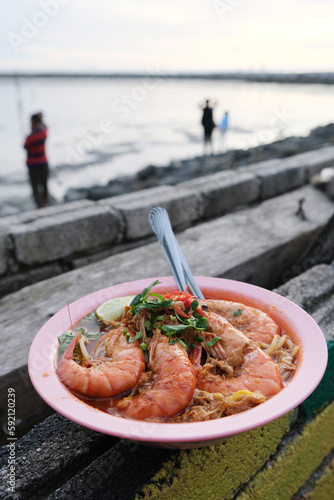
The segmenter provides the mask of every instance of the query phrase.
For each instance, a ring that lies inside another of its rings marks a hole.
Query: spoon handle
[[[180,291],[186,291],[187,285],[191,292],[191,293],[201,299],[205,299],[195,280],[187,262],[179,246],[172,229],[167,211],[161,207],[157,207],[152,209],[149,215],[149,220],[152,228],[155,233],[162,248],[177,284]]]

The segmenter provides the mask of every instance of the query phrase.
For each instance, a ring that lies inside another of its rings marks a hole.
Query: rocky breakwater
[[[124,176],[111,180],[105,185],[97,185],[89,187],[82,187],[69,189],[64,197],[66,202],[86,199],[95,201],[162,185],[176,185],[185,181],[225,170],[236,170],[243,166],[271,159],[286,158],[301,153],[334,144],[334,123],[313,129],[307,137],[291,137],[268,144],[245,150],[232,150],[225,153],[208,156],[202,156],[173,162],[166,166],[160,167],[151,164],[134,175]]]

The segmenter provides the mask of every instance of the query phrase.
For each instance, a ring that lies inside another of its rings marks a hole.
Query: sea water
[[[32,113],[42,111],[49,130],[47,153],[51,169],[50,190],[54,197],[61,199],[69,188],[104,184],[115,177],[134,173],[150,164],[161,166],[173,161],[203,154],[203,134],[201,124],[201,105],[206,98],[215,101],[214,118],[218,125],[225,111],[229,111],[229,129],[223,137],[218,127],[214,130],[213,139],[214,153],[236,148],[245,149],[292,135],[307,135],[312,128],[333,122],[334,97],[333,86],[313,84],[305,85],[212,80],[206,79],[162,79],[153,75],[141,78],[53,77],[24,77],[0,78],[0,134],[1,146],[0,177],[0,201],[16,197],[24,197],[30,194],[23,146],[24,138],[29,132],[29,118]]]

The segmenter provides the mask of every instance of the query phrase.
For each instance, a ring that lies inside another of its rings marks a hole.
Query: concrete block
[[[290,428],[291,414],[287,414],[274,422],[231,438],[214,446],[183,451],[147,448],[136,443],[123,440],[116,443],[110,436],[104,436],[79,426],[58,415],[51,416],[25,436],[16,446],[17,459],[16,466],[16,490],[22,499],[29,492],[31,497],[55,499],[68,498],[106,498],[112,491],[112,498],[126,500],[132,499],[136,497],[160,499],[210,499],[224,500],[232,497],[233,492],[259,470],[276,450],[284,435]],[[243,461],[238,458],[242,453]]]
[[[12,236],[14,241],[16,258],[21,264],[32,265],[41,264],[64,258],[79,252],[89,252],[107,245],[112,245],[120,239],[121,226],[119,218],[108,207],[94,206],[71,212],[70,218],[68,212],[36,220],[30,223],[13,226]]]
[[[45,498],[71,476],[75,470],[81,470],[83,465],[89,460],[93,460],[118,440],[114,438],[103,435],[85,428],[70,421],[59,415],[53,415],[37,426],[20,441],[16,442],[15,453],[15,470],[16,476],[15,495],[8,495],[7,472],[7,457],[8,450],[6,446],[0,449],[0,475],[5,479],[0,482],[0,498],[27,498],[32,499]],[[68,498],[73,498],[71,494]]]
[[[82,200],[70,203],[65,203],[51,206],[40,209],[36,209],[20,213],[13,215],[0,218],[0,226],[12,226],[16,224],[25,224],[48,217],[66,213],[70,215],[71,212],[75,213],[82,210],[95,205],[95,202],[88,200]]]
[[[237,496],[237,500],[253,500],[274,498],[278,500],[290,499],[307,480],[312,473],[319,467],[323,460],[331,451],[334,445],[334,402],[314,418],[311,422],[307,424],[296,438],[285,447],[276,459],[270,466],[259,472],[251,482],[246,487],[241,494]]]
[[[144,500],[152,499],[167,500],[172,499],[185,500],[192,499],[229,500],[234,498],[235,492],[257,472],[275,452],[284,435],[288,431],[292,414],[290,413],[262,427],[234,436],[224,442],[208,448],[198,449],[177,453],[173,461],[166,462],[139,495]],[[258,496],[257,500],[261,498],[274,498],[269,496]]]
[[[287,165],[282,161],[279,163],[271,160],[263,164],[259,163],[258,165],[247,167],[247,171],[257,175],[262,184],[260,197],[264,200],[274,197],[297,188],[305,184],[306,180],[306,173],[304,167],[297,165]]]
[[[201,194],[203,198],[203,214],[205,218],[209,218],[219,216],[236,207],[245,204],[254,202],[259,198],[260,190],[260,182],[256,175],[246,172],[226,171],[210,175],[200,178],[192,179],[179,185],[179,187],[184,187],[188,189]]]
[[[308,182],[315,174],[320,172],[323,168],[330,167],[334,167],[334,146],[328,146],[315,151],[312,151],[298,155],[301,161],[303,161],[306,172],[306,177]]]
[[[327,341],[328,351],[328,364],[324,375],[320,383],[313,393],[301,404],[301,418],[308,420],[313,415],[334,400],[334,340]],[[333,309],[332,311],[332,322],[333,320]],[[316,317],[312,315],[315,321]],[[322,328],[322,324],[318,325]],[[332,331],[333,329],[333,322],[332,324]]]
[[[334,268],[332,265],[324,264],[320,264],[304,272],[302,268],[296,268],[293,266],[285,272],[282,278],[286,282],[274,291],[284,296],[304,309],[308,311],[312,311],[316,310],[317,306],[332,294],[334,294]],[[291,278],[296,274],[300,274],[292,279]]]
[[[309,500],[332,500],[334,488],[334,457],[332,459],[324,468],[321,472],[321,477],[317,476],[315,482],[311,491],[307,491],[308,497],[303,496]],[[303,500],[303,497],[300,499]]]
[[[14,292],[24,287],[40,281],[45,280],[58,275],[64,272],[64,270],[60,264],[56,263],[52,263],[45,265],[41,266],[34,269],[30,269],[26,271],[18,272],[1,277],[0,278],[0,297],[1,297]]]
[[[7,231],[3,230],[0,229],[0,276],[5,274],[8,268],[7,257],[8,245],[9,235]]]
[[[126,226],[125,235],[125,240],[133,240],[142,238],[153,234],[148,218],[150,210],[156,206],[160,206],[166,209],[169,213],[172,226],[177,230],[180,230],[190,226],[195,221],[199,220],[202,215],[202,200],[200,195],[185,188],[166,186],[158,187],[111,198],[97,203],[107,205],[121,213]]]

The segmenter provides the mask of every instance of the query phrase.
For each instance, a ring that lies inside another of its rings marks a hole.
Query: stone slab
[[[92,431],[74,423],[59,415],[55,414],[44,421],[41,425],[37,426],[21,440],[17,442],[15,447],[16,461],[15,465],[16,479],[16,490],[15,494],[8,495],[7,472],[7,466],[8,448],[3,446],[0,450],[0,498],[21,499],[25,498],[36,499],[46,498],[47,494],[52,492],[83,468],[118,441],[118,439]]]
[[[26,286],[29,286],[34,283],[62,274],[65,270],[65,266],[62,266],[56,262],[56,263],[47,264],[25,271],[17,272],[16,274],[0,277],[0,298],[10,293],[12,293]]]
[[[261,165],[261,164],[249,167],[249,171],[257,175],[260,180],[262,185],[261,190],[261,199],[268,199],[306,184],[305,169],[298,165],[294,165],[290,166],[273,163],[272,165]]]
[[[295,440],[287,445],[273,463],[255,476],[254,480],[250,482],[242,493],[236,497],[239,500],[257,500],[260,498],[282,500],[290,499],[307,480],[317,467],[321,464],[323,460],[330,452],[334,445],[334,402],[329,407],[324,410],[309,423],[305,427]]]
[[[152,208],[159,206],[164,208],[168,211],[173,226],[176,230],[180,230],[190,226],[193,222],[200,220],[202,216],[202,200],[199,194],[182,187],[161,186],[156,188],[148,189],[141,191],[104,200],[100,202],[103,206],[107,205],[120,212],[124,220],[126,229],[125,240],[131,241],[148,236],[153,234],[148,218],[149,213]]]
[[[320,310],[328,297],[334,294],[334,268],[332,265],[324,264],[320,264],[304,272],[300,268],[300,275],[293,278],[293,273],[288,270],[284,273],[283,277],[286,282],[276,289],[274,291],[284,296],[304,309],[311,314],[320,306]],[[331,340],[332,337],[328,336],[327,340]],[[327,316],[325,314],[321,316]]]
[[[262,182],[261,199],[267,199],[272,197],[299,187],[308,182],[312,176],[319,172],[321,169],[334,164],[334,146],[329,146],[315,151],[311,151],[295,155],[288,158],[278,159],[273,159],[260,162],[240,168],[240,170],[245,170],[257,175]]]
[[[119,240],[122,228],[119,217],[107,207],[95,206],[81,209],[75,212],[63,213],[35,220],[30,223],[14,225],[11,234],[14,244],[14,251],[18,262],[27,265],[43,264],[67,257],[77,252],[92,251],[106,245],[111,245]]]
[[[59,415],[55,414],[37,426],[16,443],[16,494],[11,498],[18,499],[28,497],[33,500],[39,498],[57,499],[64,498],[110,498],[122,500],[132,500],[137,494],[144,499],[148,490],[153,495],[148,498],[184,498],[186,491],[191,498],[224,498],[243,482],[248,480],[269,458],[276,450],[282,438],[290,428],[291,413],[257,429],[232,437],[228,440],[210,447],[184,451],[148,448],[135,443],[103,435],[80,426]],[[8,451],[4,446],[0,451],[0,475],[4,479],[0,485],[0,493],[5,494],[7,485],[5,481]],[[242,451],[244,459],[241,465],[236,450]],[[145,488],[146,483],[151,483],[151,488]],[[215,491],[215,496],[210,495],[210,491]],[[225,478],[224,482],[220,480],[222,474]]]
[[[255,202],[259,199],[260,191],[260,181],[255,175],[247,172],[226,171],[190,180],[184,183],[179,184],[179,187],[184,187],[193,191],[201,194],[203,198],[203,214],[205,218],[212,218],[221,215],[238,206]]]
[[[7,258],[8,244],[9,236],[7,232],[0,229],[0,276],[5,274],[7,270],[8,267],[7,262]]]
[[[39,219],[57,215],[61,213],[66,213],[77,212],[87,208],[95,206],[93,201],[87,200],[82,200],[69,203],[65,203],[51,206],[40,209],[31,210],[13,215],[0,218],[0,226],[11,226],[15,224],[27,224]]]

